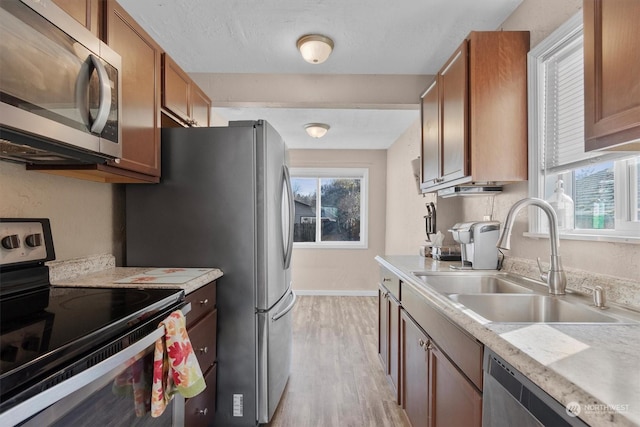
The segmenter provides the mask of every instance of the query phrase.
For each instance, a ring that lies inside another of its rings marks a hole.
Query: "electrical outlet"
[[[243,394],[233,394],[233,416],[236,417],[242,417],[243,415]]]
[[[483,220],[484,221],[491,221],[491,215],[484,215]]]

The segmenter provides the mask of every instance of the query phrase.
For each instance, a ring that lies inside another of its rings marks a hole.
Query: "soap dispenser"
[[[556,188],[550,198],[546,200],[553,208],[556,213],[558,221],[558,230],[570,230],[574,229],[574,203],[571,197],[565,194],[563,179],[558,179],[556,183]]]

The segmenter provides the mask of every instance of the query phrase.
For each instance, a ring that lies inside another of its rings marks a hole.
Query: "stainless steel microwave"
[[[0,0],[0,159],[31,163],[100,163],[121,157],[121,57],[50,0]]]

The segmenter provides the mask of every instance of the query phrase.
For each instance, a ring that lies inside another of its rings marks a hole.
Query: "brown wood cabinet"
[[[71,165],[27,165],[27,169],[99,182],[112,183],[157,183],[161,174],[160,132],[165,116],[162,112],[169,115],[168,126],[209,126],[211,101],[201,89],[167,56],[167,60],[175,65],[169,68],[169,107],[165,107],[165,79],[163,53],[162,49],[115,0],[54,0],[56,4],[102,39],[122,57],[121,111],[122,155],[120,159],[103,164]]]
[[[187,330],[195,353],[202,371],[205,377],[206,387],[204,392],[192,398],[186,400],[185,407],[185,425],[191,427],[208,426],[212,425],[215,414],[216,406],[217,366],[217,325],[216,282],[214,281],[187,295],[186,300],[192,307],[191,312],[186,315]]]
[[[200,394],[187,400],[185,404],[185,416],[184,425],[190,427],[208,427],[212,426],[216,406],[211,403],[216,401],[216,388],[209,385],[216,384],[217,372],[217,365],[208,370],[205,376],[205,381],[208,387]]]
[[[160,86],[162,49],[115,0],[107,0],[100,3],[94,0],[78,1],[59,1],[69,5],[67,10],[82,16],[82,9],[86,6],[87,13],[96,9],[101,3],[105,19],[101,32],[106,43],[122,57],[121,82],[121,133],[122,157],[116,161],[110,161],[106,164],[70,165],[28,165],[27,169],[105,183],[158,183],[160,174]]]
[[[614,1],[594,0],[583,0],[584,29],[585,105],[585,150],[631,150],[640,151],[640,61],[640,27],[637,20],[640,15],[640,2],[636,0],[618,0]]]
[[[378,288],[378,353],[382,363],[385,374],[389,375],[389,321],[390,313],[389,315],[388,290],[380,284]]]
[[[433,342],[429,349],[429,388],[432,394],[430,401],[431,405],[431,422],[433,427],[467,426],[482,426],[482,395],[458,370],[455,366]]]
[[[162,56],[162,107],[166,114],[183,126],[199,126],[206,127],[210,125],[210,115],[211,101],[204,93],[178,65],[171,57],[170,58],[165,52]]]
[[[53,0],[54,3],[92,32],[97,37],[101,37],[101,23],[103,16],[103,9],[101,4],[101,0]]]
[[[398,278],[387,270],[382,267],[381,278],[378,289],[378,316],[379,320],[378,337],[378,351],[385,373],[388,377],[395,393],[397,403],[401,403],[400,372],[400,318],[401,306],[399,301],[400,293],[400,282]]]
[[[429,410],[429,401],[431,394],[429,388],[429,356],[427,346],[429,338],[403,310],[401,314],[401,348],[402,360],[401,364],[402,388],[402,406],[410,422],[413,427],[430,427]]]
[[[447,61],[436,76],[436,80],[422,96],[422,192],[430,192],[456,185],[478,183],[508,183],[527,179],[527,86],[526,55],[529,49],[529,31],[492,31],[488,32],[472,32]]]
[[[439,99],[441,114],[441,148],[439,182],[449,182],[461,179],[469,174],[468,147],[468,74],[468,43],[466,39],[444,66],[438,76],[440,83]]]
[[[160,177],[160,102],[161,48],[124,10],[115,0],[107,0],[106,43],[122,56],[122,86],[121,90],[122,104],[121,118],[123,149],[121,163],[111,163],[112,166],[137,172],[155,177]]]
[[[421,152],[422,167],[421,171],[422,177],[422,183],[435,183],[439,182],[440,176],[440,111],[438,78],[436,78],[429,88],[425,92],[421,98],[421,133],[422,137]]]
[[[482,418],[483,345],[448,319],[428,302],[413,285],[403,282],[389,270],[381,266],[381,279],[379,285],[379,352],[385,371],[397,393],[397,400],[404,410],[413,427],[481,426]]]
[[[456,367],[438,347],[434,340],[403,310],[401,318],[402,354],[402,376],[403,392],[402,405],[413,427],[447,427],[451,426],[480,427],[482,423],[482,395],[464,375],[460,373]]]

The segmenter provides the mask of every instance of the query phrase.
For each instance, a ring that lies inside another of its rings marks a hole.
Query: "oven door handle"
[[[164,327],[158,328],[148,335],[130,346],[90,368],[58,384],[19,404],[0,414],[0,425],[15,425],[25,420],[73,393],[112,371],[122,367],[127,361],[154,344],[159,339],[165,334]],[[191,304],[189,303],[181,308],[182,313],[186,315],[191,309]]]

